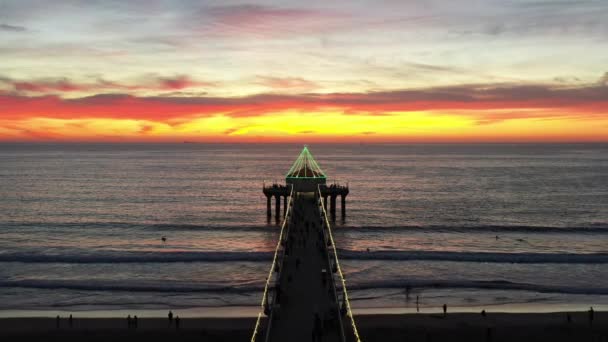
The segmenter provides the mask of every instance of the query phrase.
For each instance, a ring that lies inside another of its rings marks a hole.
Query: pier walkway
[[[258,315],[251,340],[268,342],[295,341],[360,342],[335,244],[327,211],[329,197],[332,222],[335,217],[336,197],[341,196],[343,217],[345,213],[345,198],[349,191],[348,186],[344,187],[334,184],[327,186],[326,176],[305,146],[286,176],[286,185],[273,184],[269,187],[263,186],[264,193],[267,198],[267,215],[271,215],[271,196],[276,198],[276,218],[279,223],[281,197],[283,197],[283,218],[276,247],[262,296],[261,311]]]
[[[342,327],[340,326],[339,313],[332,281],[329,276],[330,268],[325,253],[324,242],[321,235],[320,216],[313,193],[296,195],[293,211],[293,217],[287,240],[287,254],[283,259],[281,276],[278,283],[280,295],[274,309],[273,316],[274,321],[269,330],[269,341],[311,341],[315,328],[320,335],[323,330],[323,341],[341,341]]]
[[[263,328],[260,314],[251,341],[359,341],[344,285],[343,278],[333,243],[333,238],[322,198],[318,192],[300,192],[290,195],[286,214],[281,229],[280,238],[270,272],[262,304],[264,312],[268,317]]]

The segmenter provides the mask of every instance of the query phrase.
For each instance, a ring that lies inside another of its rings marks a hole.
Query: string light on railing
[[[344,301],[343,303],[346,303],[346,307],[348,315],[350,319],[354,334],[357,342],[361,342],[356,325],[352,312],[350,302],[347,291],[346,286],[345,280],[340,266],[336,248],[333,238],[333,236],[325,208],[323,201],[321,199],[321,206],[324,219],[334,254],[334,258],[339,276],[340,276]],[[319,194],[321,193],[319,186],[318,188]]]
[[[262,298],[261,306],[261,310],[258,314],[252,335],[251,342],[255,342],[259,330],[262,314],[265,312],[268,295],[268,291],[273,272],[275,270],[278,254],[282,241],[285,227],[291,215],[292,202],[293,194],[293,187],[290,193],[288,205],[289,209],[286,213],[282,224],[273,259],[266,281]]]

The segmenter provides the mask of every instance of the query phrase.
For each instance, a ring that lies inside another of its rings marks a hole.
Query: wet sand
[[[589,341],[608,342],[608,312],[596,312],[593,324],[589,324],[587,312],[571,313],[572,323],[566,322],[566,313],[493,313],[489,312],[485,318],[478,314],[469,313],[439,314],[368,315],[356,316],[362,341],[535,341]],[[71,328],[66,318],[61,319],[60,327],[56,328],[55,318],[10,318],[0,319],[0,338],[4,341],[185,341],[250,341],[254,318],[181,318],[179,331],[174,325],[168,326],[168,319],[156,318],[139,318],[137,328],[128,329],[126,318],[79,318],[75,316]]]

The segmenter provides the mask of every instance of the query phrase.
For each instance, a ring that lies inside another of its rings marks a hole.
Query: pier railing
[[[288,223],[292,216],[293,188],[290,188],[289,200],[286,213],[282,222],[278,240],[273,257],[272,263],[267,277],[262,298],[261,309],[258,314],[251,339],[251,342],[255,342],[260,329],[262,315],[267,314],[269,315],[268,322],[267,331],[269,331],[272,323],[273,313],[272,307],[274,304],[275,299],[274,297],[269,305],[268,301],[270,285],[273,278],[273,273],[277,270],[278,260],[283,258],[284,254],[284,248],[281,248],[284,243],[284,237],[288,235],[289,225]],[[266,340],[268,340],[268,332],[266,335]],[[276,272],[280,275],[280,272]]]
[[[339,261],[336,247],[331,228],[331,226],[325,207],[323,196],[321,196],[321,188],[319,185],[317,195],[318,199],[318,203],[320,207],[321,217],[323,228],[325,228],[327,232],[328,244],[330,244],[333,251],[333,257],[337,273],[338,273],[342,287],[343,304],[346,310],[346,313],[350,320],[351,326],[356,342],[361,342],[361,341],[351,307],[349,299],[345,280]],[[336,300],[338,300],[337,293],[335,287],[335,282],[331,281],[334,286],[333,290]],[[342,329],[342,340],[344,340],[344,333]],[[333,278],[333,269],[331,274]],[[340,324],[342,328],[341,319],[340,320]],[[329,260],[329,252],[328,255]]]

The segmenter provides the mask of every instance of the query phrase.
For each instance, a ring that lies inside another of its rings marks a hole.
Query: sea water
[[[219,311],[247,307],[257,310],[279,230],[274,217],[267,221],[263,183],[284,182],[284,176],[302,147],[298,145],[264,144],[0,144],[0,315],[13,315],[17,312],[118,312],[180,310]],[[353,306],[361,312],[371,310],[414,311],[417,299],[421,311],[438,310],[444,303],[459,310],[502,310],[545,311],[549,308],[576,308],[608,306],[608,144],[464,144],[452,145],[430,144],[331,144],[308,146],[330,181],[350,186],[345,219],[339,216],[333,226],[337,247]]]

